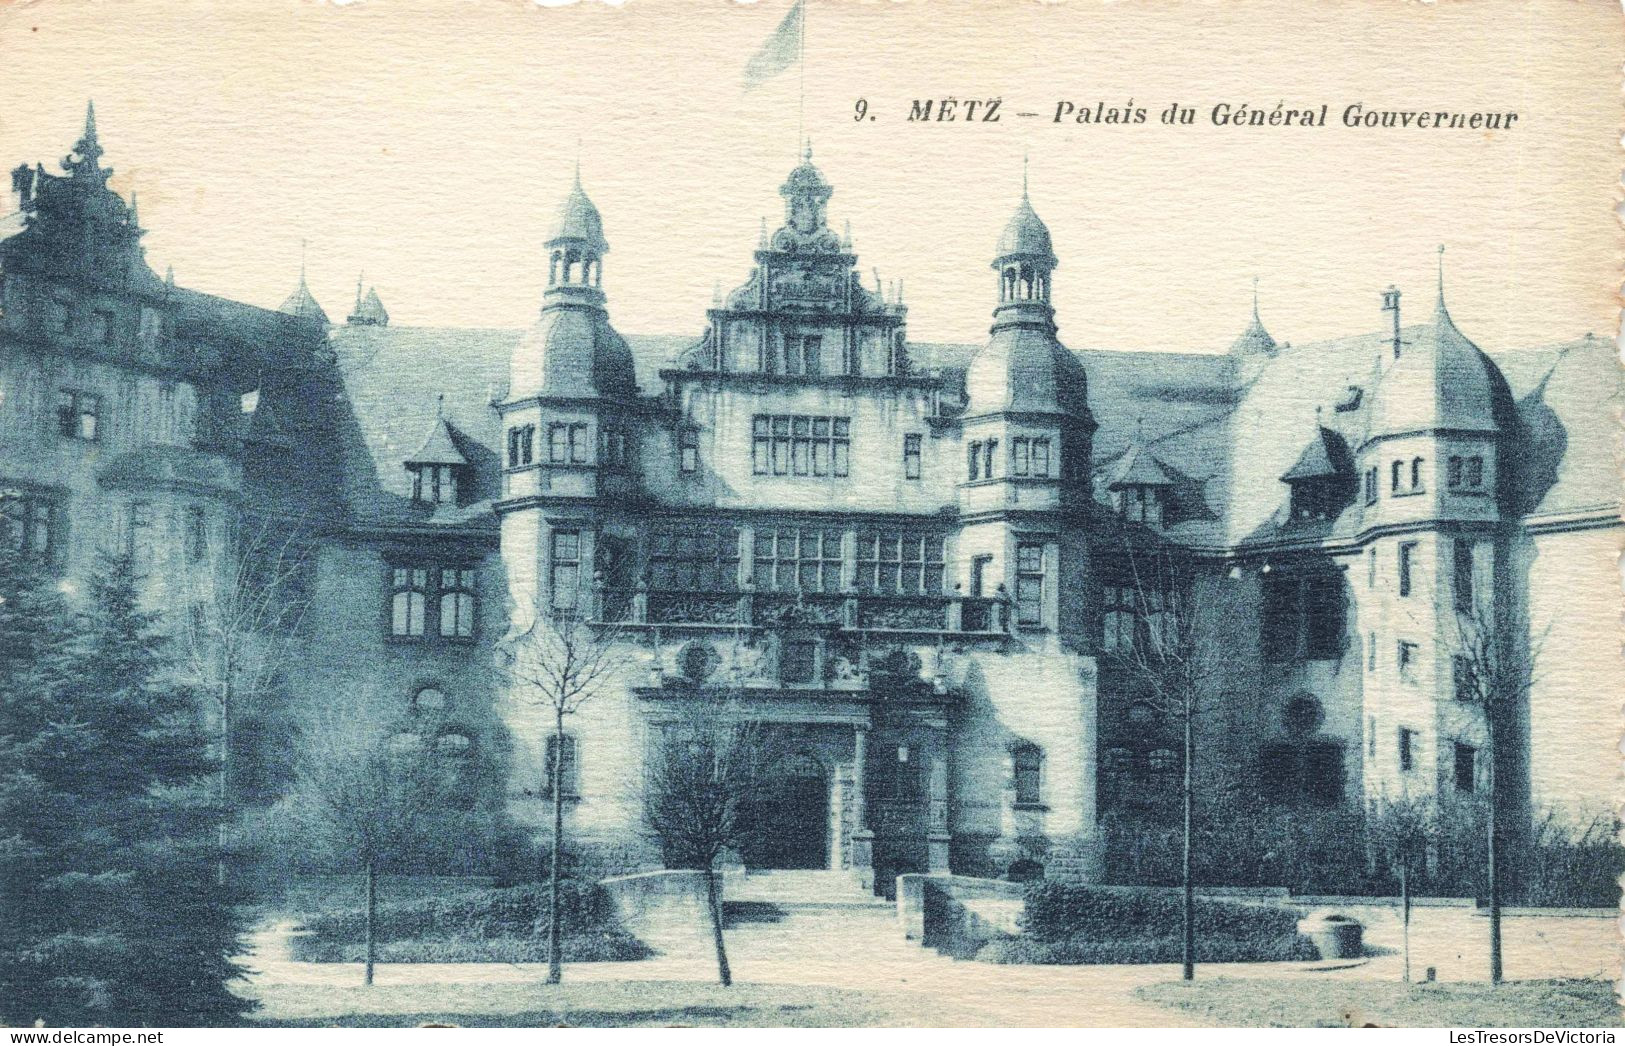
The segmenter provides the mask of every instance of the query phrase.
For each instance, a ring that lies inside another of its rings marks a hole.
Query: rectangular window
[[[1017,619],[1019,624],[1037,626],[1042,624],[1044,597],[1044,545],[1035,543],[1020,543],[1017,547],[1017,568],[1016,589]]]
[[[535,428],[534,424],[510,428],[508,432],[508,467],[518,467],[533,463]]]
[[[1030,744],[1020,744],[1012,751],[1014,798],[1014,803],[1021,805],[1038,805],[1041,801],[1041,785],[1042,751],[1035,746]]]
[[[39,491],[14,487],[0,487],[0,538],[6,547],[28,556],[49,558],[55,551],[57,517],[59,510],[55,499]]]
[[[476,599],[475,571],[467,568],[443,568],[440,572],[439,605],[439,632],[443,638],[471,638],[474,634],[474,622]]]
[[[1030,440],[1026,437],[1015,437],[1012,441],[1012,475],[1019,476],[1028,476],[1030,467]]]
[[[840,592],[843,532],[837,529],[781,527],[762,527],[755,532],[754,584],[758,591]]]
[[[113,316],[111,312],[106,310],[96,310],[90,315],[87,335],[89,342],[97,344],[113,344]]]
[[[1402,680],[1409,681],[1414,681],[1419,652],[1418,643],[1400,640],[1397,644],[1397,665],[1399,674]]]
[[[997,439],[986,441],[982,460],[983,468],[982,479],[991,479],[994,474],[994,461],[999,443]]]
[[[1453,558],[1453,567],[1452,578],[1455,610],[1462,613],[1471,613],[1474,608],[1474,550],[1471,542],[1457,538],[1452,544]]]
[[[945,570],[945,547],[942,535],[902,532],[860,531],[857,536],[855,584],[859,591],[878,594],[937,595],[942,593]]]
[[[1394,461],[1391,465],[1391,492],[1396,494],[1400,492],[1404,463],[1400,461]]]
[[[904,479],[909,480],[920,480],[922,472],[922,436],[918,434],[908,434],[904,435],[903,451]]]
[[[752,424],[752,471],[758,475],[787,475],[827,477],[846,477],[850,472],[850,419],[843,417],[792,415],[756,415]]]
[[[1414,747],[1415,731],[1404,727],[1399,727],[1397,734],[1400,770],[1408,772],[1414,768]]]
[[[206,512],[201,506],[189,506],[186,516],[185,551],[187,560],[194,563],[202,561],[205,557],[207,549]]]
[[[1050,474],[1050,441],[1046,438],[1034,438],[1031,442],[1031,476],[1038,478],[1047,478]]]
[[[555,530],[551,536],[551,579],[552,607],[557,611],[574,612],[581,603],[581,563],[580,532],[573,530]]]
[[[577,798],[580,794],[577,741],[573,736],[550,733],[546,738],[544,749],[543,779],[541,791],[543,799],[553,799],[553,784],[557,767],[561,794],[565,798]],[[562,750],[562,765],[559,759]]]
[[[555,423],[549,426],[549,462],[555,464],[581,464],[587,462],[587,425],[583,423]]]
[[[599,449],[598,464],[602,467],[610,469],[624,469],[627,464],[627,437],[625,431],[617,427],[607,425],[600,428],[599,435]]]
[[[1416,542],[1406,542],[1399,545],[1398,566],[1398,578],[1399,596],[1408,597],[1412,594],[1413,584],[1413,569],[1417,546]]]
[[[650,550],[650,586],[657,591],[702,592],[730,592],[738,590],[739,532],[735,527],[682,524],[659,527],[652,532]]]
[[[1305,622],[1305,655],[1310,660],[1334,660],[1342,655],[1345,618],[1345,603],[1341,574],[1315,574],[1303,578],[1303,599]]]
[[[395,567],[392,572],[391,609],[391,635],[399,637],[421,637],[425,635],[426,610],[429,591],[429,569],[420,567]]]
[[[1135,645],[1136,600],[1134,587],[1107,584],[1103,589],[1102,639],[1101,648],[1107,652],[1128,653]]]
[[[1458,792],[1471,793],[1475,791],[1476,781],[1476,748],[1456,741],[1454,745],[1454,780],[1455,788]]]
[[[1367,671],[1375,671],[1378,659],[1378,647],[1376,634],[1373,631],[1367,634]]]
[[[1423,492],[1424,488],[1422,475],[1423,459],[1419,457],[1412,460],[1410,466],[1410,492],[1415,493]]]
[[[1466,458],[1464,484],[1467,489],[1478,490],[1482,488],[1484,483],[1483,468],[1484,462],[1482,456],[1474,455]]]
[[[98,395],[71,390],[63,390],[58,393],[56,410],[59,434],[66,438],[93,441],[99,439],[100,427],[101,399]]]
[[[822,336],[791,336],[786,339],[785,352],[785,373],[792,375],[819,376],[822,372]]]
[[[679,430],[679,444],[680,472],[687,474],[697,473],[699,462],[699,431],[692,427],[686,426]],[[759,440],[753,439],[753,467],[759,456]]]
[[[1462,456],[1452,456],[1447,459],[1447,487],[1451,490],[1459,490],[1463,485],[1464,473]]]
[[[982,444],[978,441],[969,444],[967,448],[967,480],[973,482],[980,478],[980,456]]]
[[[1378,498],[1378,470],[1373,466],[1365,472],[1364,483],[1364,500],[1366,505],[1374,505]]]
[[[414,501],[426,504],[456,504],[458,500],[457,468],[449,465],[420,465],[413,468],[413,481],[412,496]]]

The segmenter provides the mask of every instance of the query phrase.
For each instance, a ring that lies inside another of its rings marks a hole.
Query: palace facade
[[[0,221],[0,509],[6,541],[50,561],[70,586],[110,548],[139,556],[161,607],[194,624],[244,516],[298,521],[302,623],[280,681],[295,707],[338,709],[410,735],[417,713],[432,711],[448,759],[487,744],[503,748],[513,814],[545,833],[550,761],[563,759],[569,829],[617,868],[659,865],[639,815],[640,754],[694,698],[725,695],[772,733],[776,784],[745,866],[844,870],[881,889],[902,870],[1093,875],[1102,816],[1153,816],[1180,789],[1181,727],[1134,666],[1137,651],[1187,617],[1211,646],[1196,730],[1199,780],[1246,780],[1283,803],[1324,804],[1403,797],[1479,802],[1487,780],[1485,724],[1459,622],[1491,622],[1507,648],[1539,663],[1526,698],[1510,711],[1494,768],[1524,822],[1546,810],[1605,814],[1618,763],[1620,491],[1613,451],[1620,385],[1612,342],[1594,336],[1487,356],[1453,324],[1443,294],[1414,314],[1392,287],[1372,303],[1376,330],[1318,344],[1279,344],[1254,315],[1228,351],[1119,352],[1063,346],[1050,284],[1060,254],[1024,190],[1004,230],[988,229],[990,332],[972,344],[912,343],[902,296],[862,282],[851,243],[830,230],[831,188],[808,154],[779,188],[785,217],[683,337],[627,338],[615,331],[602,273],[613,262],[602,219],[577,178],[546,243],[549,276],[528,331],[397,327],[372,290],[341,320],[327,315],[304,283],[275,311],[183,289],[145,264],[136,205],[110,190],[93,114],[59,175],[24,164],[11,173],[16,212]],[[599,622],[618,645],[612,684],[570,717],[560,752],[547,714],[492,676],[493,645],[535,613]]]

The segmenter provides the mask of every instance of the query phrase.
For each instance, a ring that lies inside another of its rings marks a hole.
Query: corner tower
[[[1017,627],[1081,648],[1084,623],[1063,608],[1057,593],[1079,582],[1087,558],[1076,528],[1065,528],[1066,518],[1088,504],[1092,434],[1096,426],[1087,404],[1087,380],[1080,360],[1059,341],[1051,299],[1053,271],[1058,265],[1048,228],[1034,210],[1024,183],[1022,196],[998,241],[991,264],[999,279],[989,339],[973,358],[966,373],[967,398],[962,427],[966,459],[958,499],[965,525],[961,545],[966,555],[1002,584],[1014,602]]]
[[[578,170],[544,244],[549,269],[539,317],[513,350],[507,399],[499,407],[505,431],[502,496],[496,507],[502,521],[502,553],[509,570],[510,596],[520,614],[533,606],[543,612],[592,612],[594,568],[605,568],[606,531],[616,506],[633,493],[639,412],[633,359],[625,339],[610,325],[602,282],[603,261],[609,250],[599,211],[585,192]]]

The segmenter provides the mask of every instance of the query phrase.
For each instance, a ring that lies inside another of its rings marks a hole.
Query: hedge
[[[1106,887],[1043,881],[1027,886],[1022,924],[1026,937],[990,943],[977,954],[980,960],[1001,963],[1145,963],[1178,962],[1182,957],[1183,914],[1181,897],[1177,892],[1138,888]],[[1296,924],[1302,913],[1295,909],[1197,897],[1194,907],[1197,960],[1208,962],[1279,961],[1314,959],[1314,947],[1297,934]]]

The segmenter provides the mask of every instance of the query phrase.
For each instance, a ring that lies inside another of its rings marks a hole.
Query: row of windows
[[[756,415],[752,424],[752,472],[757,475],[836,477],[848,476],[850,468],[850,419],[845,417],[797,415]]]
[[[548,425],[547,438],[547,462],[551,464],[586,464],[589,443],[588,424],[584,422],[561,422]],[[507,464],[509,468],[523,467],[536,463],[536,426],[528,424],[509,428],[507,438]],[[619,468],[628,464],[628,440],[624,429],[605,425],[599,429],[597,465],[604,467]]]
[[[1452,744],[1454,788],[1459,792],[1468,793],[1475,792],[1477,787],[1478,748],[1456,740]],[[1399,768],[1402,772],[1414,771],[1416,762],[1417,732],[1410,728],[1401,726],[1396,729],[1396,739]],[[1373,759],[1376,755],[1377,730],[1375,718],[1369,716],[1367,730],[1367,755]]]
[[[1482,455],[1449,456],[1447,463],[1447,490],[1459,493],[1481,492],[1484,484],[1484,460]],[[1389,481],[1390,493],[1395,496],[1424,493],[1425,489],[1424,472],[1424,457],[1415,457],[1408,461],[1396,460],[1389,465]],[[1365,473],[1363,486],[1365,503],[1370,506],[1378,500],[1379,466],[1371,466]]]
[[[1047,437],[1032,437],[1020,436],[1012,438],[1009,456],[1004,465],[1008,475],[1019,477],[1048,478],[1053,475],[1051,465],[1051,440]],[[984,441],[972,441],[967,446],[967,480],[971,482],[994,478],[1000,440],[989,439]]]
[[[841,570],[844,560],[844,530],[836,528],[764,527],[755,532],[752,577],[755,588],[762,591],[841,592]],[[701,527],[684,525],[655,528],[650,539],[650,585],[658,591],[730,591],[738,589],[739,529],[730,527]],[[943,590],[945,574],[945,539],[939,534],[904,531],[860,530],[855,537],[855,586],[860,592],[939,595]]]
[[[1475,560],[1474,543],[1466,539],[1452,539],[1451,544],[1452,572],[1451,578],[1453,606],[1459,613],[1472,613],[1475,608]],[[1418,542],[1404,542],[1398,546],[1398,596],[1409,599],[1415,588],[1416,563],[1419,546]],[[1375,588],[1378,574],[1378,549],[1374,547],[1367,552],[1368,576],[1368,587]]]

